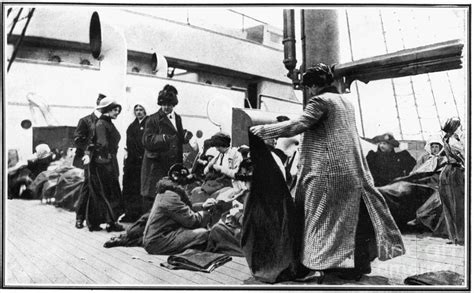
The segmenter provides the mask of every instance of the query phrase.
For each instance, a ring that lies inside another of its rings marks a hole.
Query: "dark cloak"
[[[262,140],[249,132],[250,151],[254,167],[251,190],[245,205],[243,221],[241,246],[252,274],[256,279],[263,282],[272,283],[290,280],[294,278],[298,262],[295,239],[298,234],[296,227],[295,210],[294,204],[284,178],[279,168],[268,149]]]

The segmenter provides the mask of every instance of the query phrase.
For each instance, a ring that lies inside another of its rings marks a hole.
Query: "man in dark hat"
[[[192,136],[191,133],[183,129],[181,116],[174,112],[174,108],[178,103],[177,92],[176,88],[170,85],[166,85],[159,93],[157,103],[161,108],[155,113],[150,116],[146,122],[143,137],[143,142],[145,150],[141,172],[141,193],[143,201],[142,212],[144,213],[150,210],[154,200],[156,193],[155,185],[163,177],[164,177],[171,166],[176,163],[182,163],[183,159],[183,144],[187,143]]]
[[[76,214],[76,222],[75,227],[79,229],[84,227],[83,223],[85,219],[86,208],[86,204],[88,200],[89,191],[88,190],[88,182],[89,174],[88,165],[90,161],[90,149],[95,131],[95,125],[100,116],[103,114],[95,108],[94,112],[80,119],[74,133],[74,142],[76,149],[73,165],[79,168],[84,168],[84,182],[78,199],[75,206]],[[100,101],[106,97],[104,94],[99,93],[96,102],[97,107],[100,103]]]
[[[395,152],[395,148],[399,147],[399,142],[395,139],[393,135],[389,133],[387,133],[373,137],[372,141],[378,144],[377,152],[371,151],[367,154],[367,161],[370,170],[373,177],[375,186],[383,186],[388,184],[396,178],[408,175],[416,164],[416,160],[410,155],[408,151],[404,150],[400,152]]]

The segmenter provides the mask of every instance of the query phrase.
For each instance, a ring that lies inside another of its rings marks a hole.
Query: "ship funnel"
[[[162,55],[155,52],[155,53],[152,54],[152,63],[151,61],[152,72],[157,76],[165,78],[167,77],[168,69],[168,63],[165,57]]]
[[[113,16],[95,11],[92,15],[90,22],[89,33],[89,41],[91,52],[94,58],[100,61],[100,77],[98,81],[98,91],[108,96],[114,97],[118,102],[122,103],[125,98],[125,91],[126,87],[125,82],[127,67],[127,44],[122,30],[111,24],[113,20]]]

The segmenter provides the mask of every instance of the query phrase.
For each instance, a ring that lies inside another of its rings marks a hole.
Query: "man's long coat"
[[[151,198],[154,198],[156,194],[156,184],[162,177],[166,176],[169,169],[174,163],[183,163],[183,144],[185,143],[184,134],[181,117],[175,113],[176,125],[176,129],[165,113],[161,109],[150,116],[146,122],[143,137],[143,143],[145,150],[142,166],[141,177],[141,195]]]

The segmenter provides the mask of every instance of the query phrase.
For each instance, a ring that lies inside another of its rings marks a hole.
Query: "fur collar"
[[[184,188],[184,187],[169,179],[169,177],[163,177],[157,184],[157,191],[158,195],[162,194],[169,190],[170,191],[174,192],[179,195],[181,199],[184,203],[190,207],[192,206],[192,205]]]

